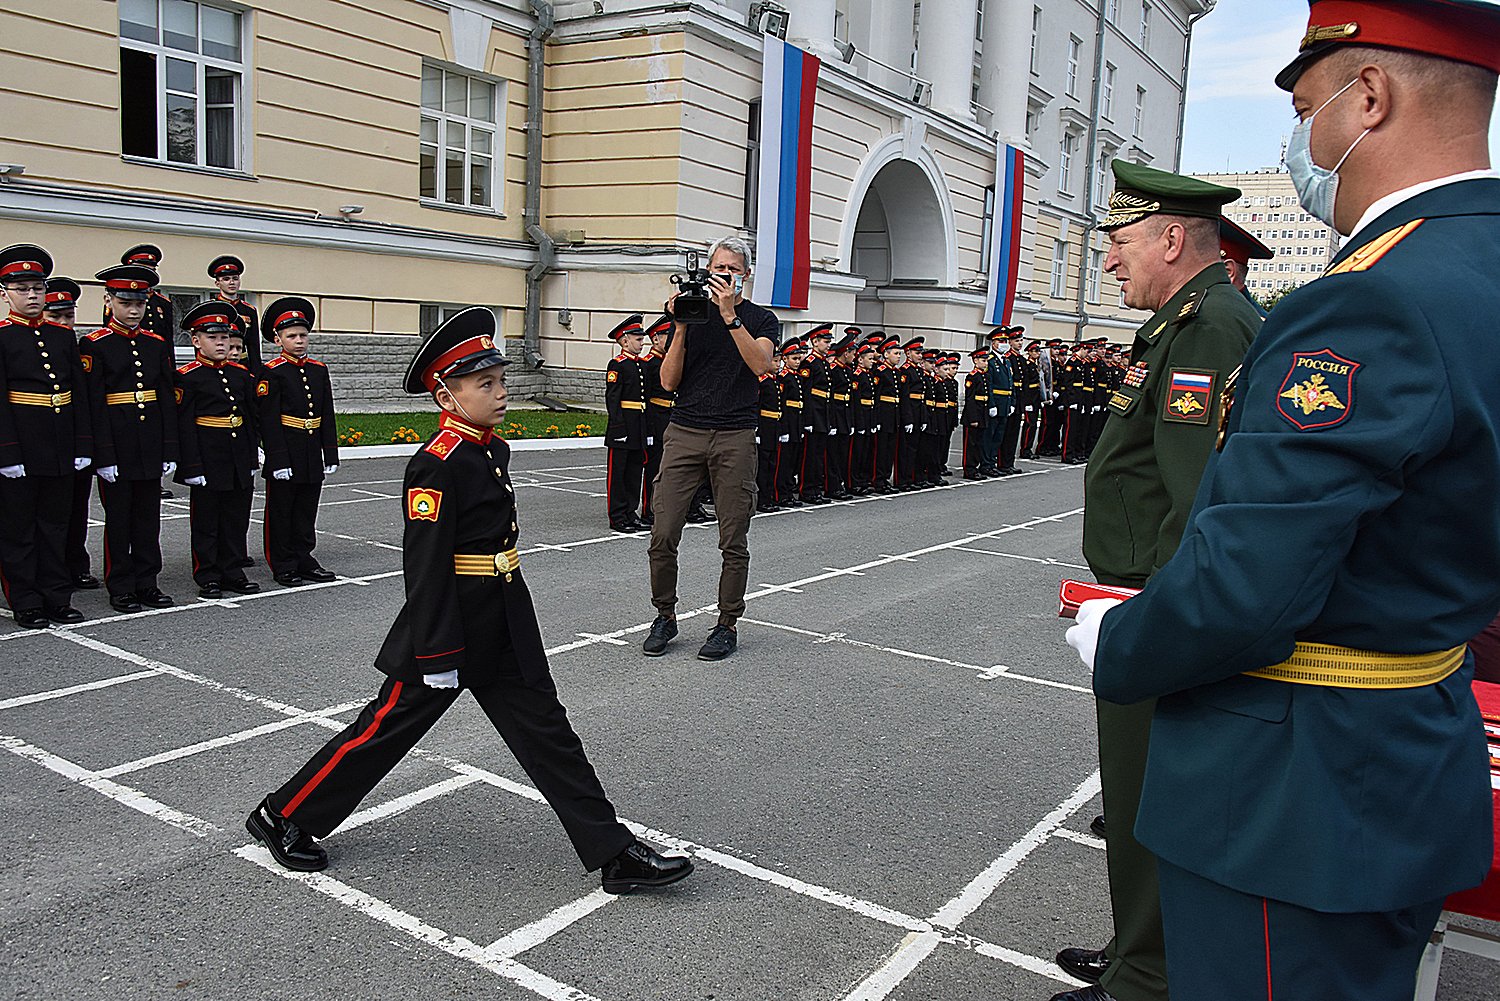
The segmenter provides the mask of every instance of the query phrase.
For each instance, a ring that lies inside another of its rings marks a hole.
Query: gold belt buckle
[[[55,393],[50,395],[50,405],[54,407],[60,407],[69,401],[69,393]]]
[[[304,430],[309,431],[314,429],[313,418],[302,419],[302,426]]]
[[[147,402],[146,393],[142,390],[136,390],[133,395],[133,401],[136,403],[142,403]]]
[[[231,415],[228,419],[228,426],[231,428],[235,428],[240,427],[243,423],[243,418],[238,415]]]

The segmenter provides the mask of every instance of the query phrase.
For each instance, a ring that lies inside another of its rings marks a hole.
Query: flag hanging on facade
[[[995,196],[990,234],[988,283],[984,322],[992,326],[1011,325],[1019,271],[1024,193],[1024,156],[1023,151],[997,140]]]
[[[760,155],[758,187],[756,287],[757,301],[772,307],[803,309],[808,307],[811,256],[810,231],[811,163],[813,116],[820,63],[816,57],[769,34],[764,39]]]

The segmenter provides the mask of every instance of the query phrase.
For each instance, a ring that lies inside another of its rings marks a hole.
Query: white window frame
[[[507,81],[481,73],[453,67],[436,60],[424,60],[422,66],[424,73],[430,68],[442,74],[444,92],[438,99],[439,108],[429,108],[419,95],[419,165],[418,196],[422,206],[499,215],[504,215],[504,175],[506,130],[503,119],[507,103]],[[488,120],[448,112],[445,107],[447,79],[450,75],[489,84],[494,88],[492,118]],[[475,155],[473,138],[475,130],[486,132],[491,136],[489,189],[491,205],[475,204],[471,201],[471,158]],[[447,199],[447,146],[448,127],[453,124],[464,127],[463,201],[455,202]],[[428,121],[436,123],[437,137],[434,169],[435,195],[422,194],[420,174],[420,155],[423,148],[433,145],[421,137],[420,127]]]
[[[1133,136],[1139,138],[1142,134],[1144,126],[1144,114],[1146,94],[1146,89],[1142,86],[1136,86],[1136,98],[1134,114]]]
[[[1068,249],[1068,242],[1057,237],[1054,242],[1049,283],[1049,295],[1055,299],[1062,299],[1066,293],[1066,284]]]
[[[161,0],[155,0],[157,41],[153,43],[127,36],[121,31],[120,14],[115,18],[119,47],[152,55],[155,63],[156,154],[149,157],[129,152],[121,154],[134,161],[213,171],[246,173],[250,147],[249,112],[246,83],[251,72],[250,51],[249,10],[223,4],[194,0],[197,14],[195,37],[201,49],[203,11],[205,7],[234,15],[238,18],[240,58],[238,62],[172,47],[161,41],[164,24]],[[167,62],[169,58],[193,64],[196,93],[190,95],[180,91],[170,91],[176,95],[194,98],[194,161],[173,160],[168,157],[167,86]],[[209,105],[205,73],[209,67],[234,74],[233,162],[229,165],[206,163],[206,109]]]
[[[1073,160],[1077,153],[1079,136],[1071,131],[1065,129],[1060,140],[1059,171],[1058,186],[1060,194],[1071,195],[1071,191]]]
[[[1103,264],[1105,253],[1102,249],[1091,247],[1088,252],[1089,258],[1089,264],[1087,272],[1088,280],[1086,291],[1086,301],[1090,304],[1096,305],[1101,304],[1103,271]]]
[[[1107,0],[1106,18],[1109,24],[1114,25],[1118,25],[1119,4],[1119,0]]]
[[[1113,101],[1117,72],[1117,67],[1113,64],[1106,61],[1102,83],[1101,106],[1101,115],[1103,119],[1113,121]]]
[[[1103,149],[1100,153],[1098,162],[1095,166],[1097,172],[1095,181],[1096,186],[1095,206],[1103,206],[1108,203],[1112,173],[1110,165],[1115,153],[1108,149]]]
[[[1033,13],[1031,38],[1030,61],[1029,67],[1032,74],[1037,74],[1038,39],[1040,34],[1042,19],[1042,10],[1040,6],[1033,6]]]
[[[1149,52],[1150,42],[1152,5],[1149,0],[1145,0],[1142,5],[1139,39],[1139,45],[1142,50]]]
[[[1082,41],[1078,37],[1069,35],[1066,64],[1065,89],[1066,95],[1077,98],[1077,87],[1081,58]]]

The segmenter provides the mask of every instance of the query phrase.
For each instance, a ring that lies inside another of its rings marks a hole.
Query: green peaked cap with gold
[[[1100,227],[1106,231],[1132,224],[1151,215],[1160,214],[1218,219],[1223,205],[1239,198],[1243,193],[1238,189],[1160,170],[1116,158],[1111,164],[1117,184],[1110,200],[1108,213]]]

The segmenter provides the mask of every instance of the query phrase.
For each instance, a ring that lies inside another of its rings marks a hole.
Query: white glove
[[[1065,634],[1066,642],[1076,651],[1087,668],[1093,673],[1099,633],[1104,615],[1112,608],[1121,603],[1121,599],[1110,598],[1088,599],[1080,605],[1075,618],[1075,624],[1068,629]]]
[[[990,417],[994,417],[998,416],[998,408],[994,407],[990,407],[988,410],[988,414]]]
[[[648,447],[654,446],[654,436],[646,436],[645,442]]]
[[[779,436],[778,441],[781,443],[789,443],[789,434]]]
[[[1078,404],[1070,404],[1067,409],[1074,410],[1080,409]]]
[[[811,433],[813,429],[811,425],[803,427],[804,433]]]
[[[924,422],[920,425],[920,429],[923,431],[927,430],[928,424]]]
[[[1029,413],[1033,411],[1034,407],[1029,405],[1023,408],[1025,413]]]
[[[167,461],[162,463],[162,477],[169,477],[173,475],[177,468],[177,463],[172,461]]]
[[[206,477],[201,475],[186,478],[184,482],[191,487],[206,487]]]
[[[459,687],[458,673],[456,669],[449,671],[423,675],[423,682],[426,686],[437,689],[455,689]]]
[[[330,465],[325,465],[323,470],[325,475],[332,475],[336,473],[339,467],[337,463]]]
[[[91,463],[91,459],[87,457],[74,457],[74,467],[75,471],[80,471],[88,467]]]
[[[116,482],[118,477],[118,466],[112,465],[99,468],[97,472],[98,477],[105,482],[112,484]]]
[[[289,468],[283,468],[272,471],[272,478],[278,481],[289,481],[292,476],[292,470]]]
[[[836,428],[830,428],[827,433],[830,436],[835,436],[839,433]]]
[[[8,466],[0,467],[0,476],[6,478],[15,479],[22,478],[26,475],[24,465],[19,464]]]
[[[904,425],[904,432],[908,434],[913,433],[914,429],[914,425],[910,424]]]
[[[263,464],[266,458],[266,454],[262,448],[257,447],[256,453],[257,455],[257,465]]]

